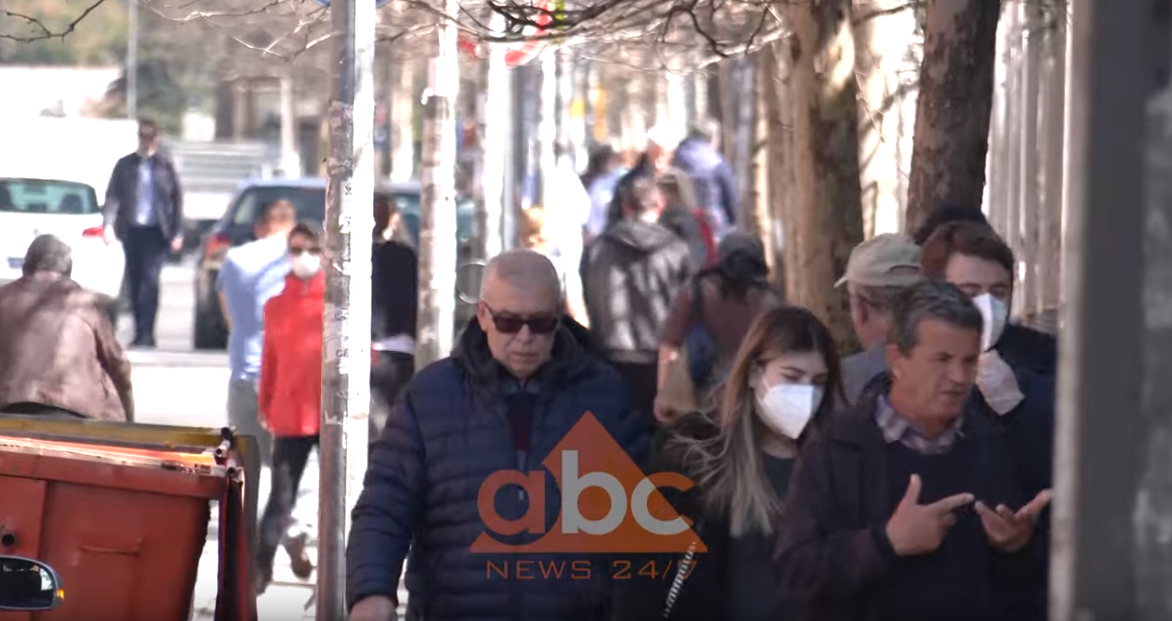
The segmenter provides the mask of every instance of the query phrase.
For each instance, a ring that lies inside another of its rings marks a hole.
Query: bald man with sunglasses
[[[611,572],[602,557],[574,554],[510,555],[509,564],[526,559],[548,563],[594,563],[588,579],[566,573],[533,579],[511,572],[508,577],[486,575],[486,556],[472,553],[470,548],[482,533],[511,544],[536,540],[542,535],[530,532],[510,536],[487,529],[480,513],[480,488],[492,474],[508,470],[545,477],[543,462],[588,411],[637,464],[643,464],[649,441],[646,425],[635,415],[627,386],[613,369],[583,350],[560,320],[564,306],[558,273],[547,257],[529,250],[513,250],[495,257],[487,267],[476,318],[470,321],[452,355],[421,370],[389,416],[382,437],[374,447],[363,490],[353,514],[348,555],[348,599],[353,621],[394,619],[401,567],[411,547],[406,583],[410,595],[407,617],[464,621],[585,621],[608,618]],[[510,520],[530,511],[530,500],[520,488],[508,487],[491,499],[498,515]],[[546,529],[559,516],[560,494],[545,494]],[[600,515],[607,507],[589,507],[584,499],[580,508],[584,515]]]

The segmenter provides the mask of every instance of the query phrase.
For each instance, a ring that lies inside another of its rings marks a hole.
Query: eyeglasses
[[[560,318],[556,316],[544,315],[525,317],[503,313],[499,314],[486,304],[484,304],[492,319],[495,329],[499,332],[505,334],[515,334],[521,331],[525,326],[529,327],[531,333],[538,335],[546,335],[555,331],[560,323]]]
[[[304,254],[319,255],[321,251],[320,248],[291,247],[288,251],[290,255],[295,257]]]

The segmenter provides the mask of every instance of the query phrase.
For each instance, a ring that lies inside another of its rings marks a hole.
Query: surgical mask
[[[290,259],[291,267],[293,274],[298,278],[303,279],[308,279],[315,275],[320,269],[321,265],[321,259],[320,255],[312,254],[305,251],[294,256]]]
[[[987,293],[976,296],[971,299],[983,317],[982,340],[982,351],[989,351],[999,341],[1008,319],[1008,307],[999,299]]]
[[[765,424],[773,431],[788,438],[795,440],[799,438],[821,403],[823,395],[823,388],[812,384],[799,384],[783,383],[769,388],[764,395],[758,398],[758,412]]]

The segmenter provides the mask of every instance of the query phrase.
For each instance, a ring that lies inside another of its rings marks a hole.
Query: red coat
[[[269,300],[264,308],[264,338],[258,399],[261,420],[275,437],[318,436],[320,429],[320,409],[322,390],[322,334],[324,303],[324,272],[320,272],[307,282],[288,274],[284,291]]]

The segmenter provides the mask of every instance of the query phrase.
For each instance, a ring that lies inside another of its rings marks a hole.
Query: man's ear
[[[483,302],[477,302],[477,311],[476,315],[478,324],[482,330],[487,333],[490,328],[492,320],[487,308]]]
[[[900,373],[901,363],[904,357],[897,344],[888,343],[885,350],[886,356],[886,364],[889,372],[893,378],[897,378]]]

